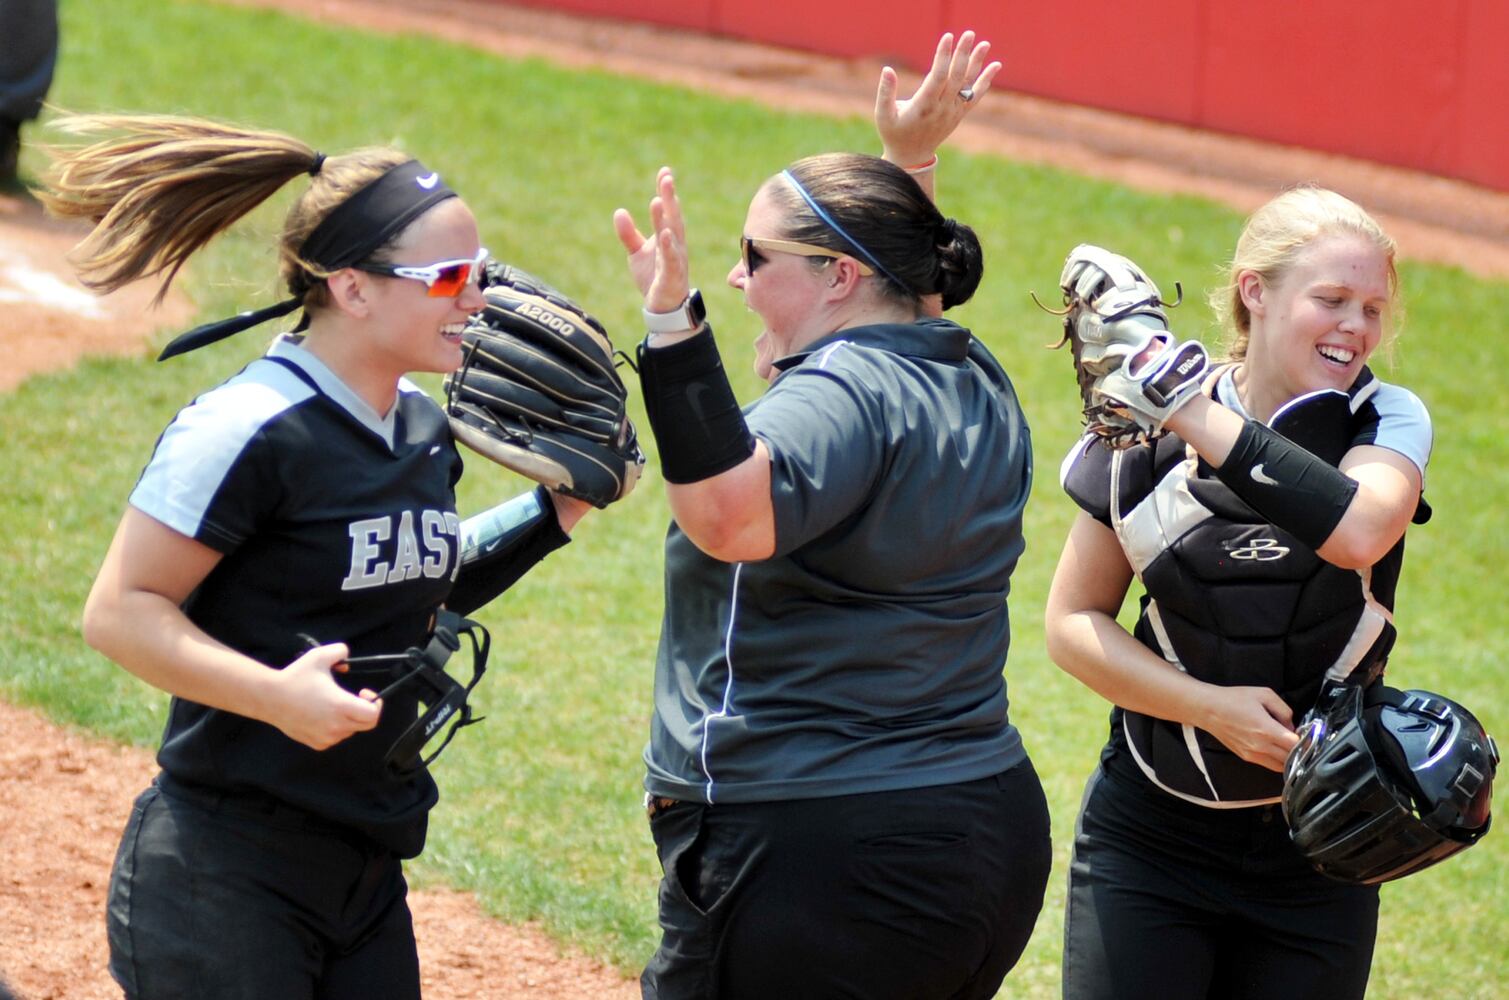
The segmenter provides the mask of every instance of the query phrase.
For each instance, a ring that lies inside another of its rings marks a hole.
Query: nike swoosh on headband
[[[433,172],[428,175],[416,178],[416,183],[422,188],[429,190],[433,189],[439,181],[440,178],[438,172]]]

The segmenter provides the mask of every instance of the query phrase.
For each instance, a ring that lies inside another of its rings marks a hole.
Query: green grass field
[[[693,264],[741,399],[760,391],[748,365],[755,322],[724,282],[748,199],[762,179],[801,155],[837,148],[876,150],[869,122],[797,115],[596,73],[568,73],[538,61],[504,61],[451,45],[329,29],[278,15],[172,0],[74,0],[62,5],[65,45],[51,102],[69,110],[147,110],[203,114],[286,130],[331,153],[371,143],[396,143],[440,169],[476,210],[489,248],[580,297],[627,346],[638,334],[638,305],[609,222],[619,204],[643,214],[656,167],[672,162],[689,219]],[[480,615],[495,635],[493,670],[476,697],[489,722],[466,732],[437,766],[442,795],[427,853],[410,868],[415,882],[468,889],[504,921],[538,920],[553,936],[633,972],[653,949],[656,863],[640,807],[640,763],[661,605],[661,542],[668,514],[652,453],[650,470],[633,497],[579,527],[574,542]],[[1035,432],[1038,478],[1027,524],[1029,545],[1010,598],[1016,634],[1007,670],[1013,711],[1048,790],[1059,860],[1034,940],[1003,996],[1057,997],[1064,862],[1080,791],[1105,735],[1106,704],[1054,668],[1043,653],[1040,610],[1072,506],[1056,487],[1058,459],[1077,435],[1077,406],[1067,356],[1042,350],[1057,328],[1026,295],[1054,289],[1064,252],[1081,240],[1114,245],[1145,265],[1162,285],[1208,286],[1241,225],[1231,210],[1195,198],[1152,196],[1054,170],[946,152],[940,180],[943,208],[980,231],[990,269],[979,296],[958,313],[1000,356],[1015,380]],[[0,602],[0,696],[114,739],[150,747],[159,735],[167,699],[84,647],[77,628],[82,600],[129,491],[159,432],[181,405],[261,351],[272,327],[161,366],[146,358],[90,362],[73,371],[33,379],[0,400],[0,523],[5,524]],[[1473,707],[1492,731],[1509,735],[1509,650],[1501,601],[1509,543],[1495,520],[1509,491],[1509,450],[1491,413],[1502,393],[1496,359],[1509,287],[1438,267],[1406,265],[1403,275],[1410,322],[1395,352],[1396,376],[1432,407],[1438,437],[1426,489],[1437,516],[1410,534],[1408,565],[1398,597],[1395,683],[1437,689]],[[1443,866],[1386,888],[1372,996],[1500,997],[1509,969],[1501,928],[1509,903],[1505,833]],[[273,244],[287,197],[258,212],[198,259],[185,284],[206,320],[275,300]],[[458,497],[463,514],[523,490],[524,485],[476,459]],[[1208,337],[1209,315],[1196,294],[1175,316],[1180,332]],[[29,149],[22,168],[35,174],[42,158]]]

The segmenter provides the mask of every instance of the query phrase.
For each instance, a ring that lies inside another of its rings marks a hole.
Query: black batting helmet
[[[1472,714],[1460,704],[1428,691],[1390,689],[1379,682],[1364,688],[1356,684],[1330,685],[1300,726],[1300,741],[1287,760],[1282,804],[1293,842],[1319,872],[1345,882],[1372,884],[1399,878],[1439,862],[1475,843],[1489,830],[1492,783],[1499,757],[1495,743]]]

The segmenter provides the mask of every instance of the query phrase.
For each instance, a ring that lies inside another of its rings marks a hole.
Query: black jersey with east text
[[[305,638],[349,644],[352,655],[400,652],[426,637],[432,612],[446,597],[457,570],[459,523],[453,493],[462,465],[439,407],[412,383],[402,382],[395,407],[381,417],[293,339],[284,337],[264,356],[181,411],[163,435],[129,502],[146,514],[224,554],[183,609],[209,635],[266,664],[281,668],[309,647]],[[387,698],[379,727],[318,752],[292,740],[270,725],[175,697],[158,762],[182,782],[222,789],[260,791],[360,831],[405,857],[418,853],[437,788],[425,770],[404,781],[385,773],[382,756],[418,713],[412,696],[401,691]],[[381,686],[386,674],[353,672],[339,681],[352,689]]]

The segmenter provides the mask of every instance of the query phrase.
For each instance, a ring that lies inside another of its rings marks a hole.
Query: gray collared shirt
[[[770,450],[777,553],[764,561],[728,564],[701,553],[673,522],[666,544],[666,609],[658,658],[646,787],[653,795],[709,802],[771,801],[880,791],[972,780],[1005,770],[1026,758],[1019,735],[1008,719],[1003,670],[1010,636],[1006,601],[1011,573],[1023,549],[1021,520],[1032,474],[1028,428],[1009,381],[994,359],[963,328],[942,319],[841,330],[777,365],[781,373],[767,394],[746,409],[750,429]]]

